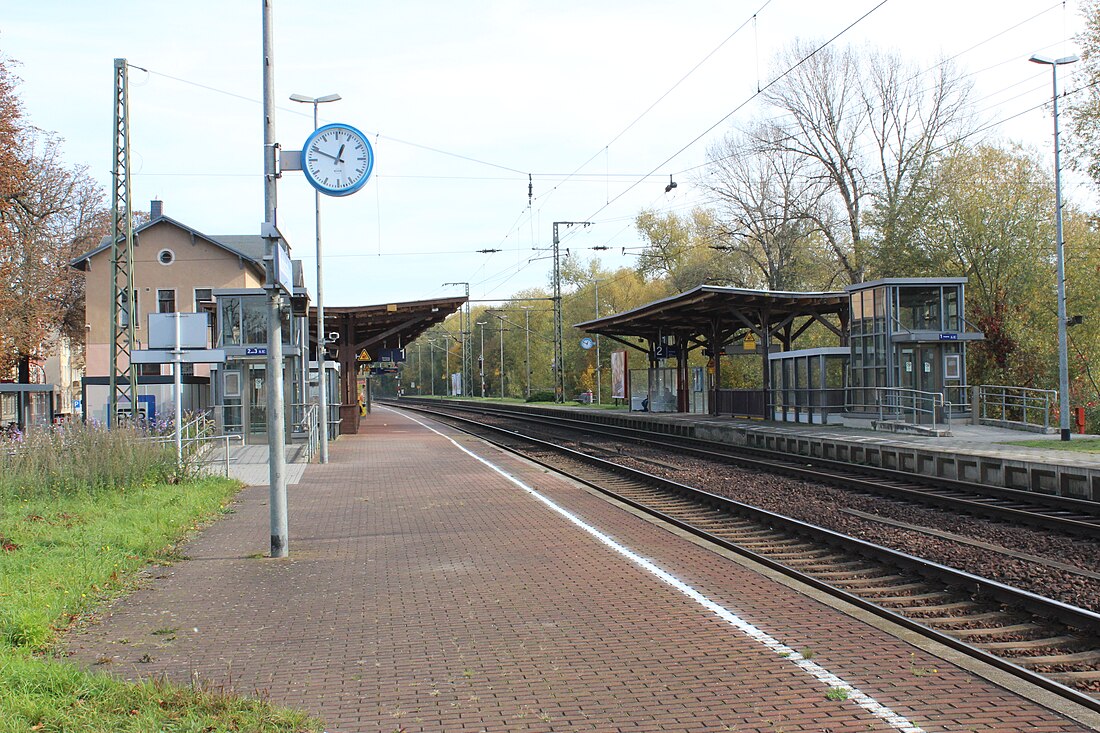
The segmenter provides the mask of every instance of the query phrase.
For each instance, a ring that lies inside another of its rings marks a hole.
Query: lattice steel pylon
[[[137,317],[133,281],[134,242],[129,169],[130,151],[128,100],[128,65],[125,59],[114,59],[114,164],[112,174],[114,194],[112,209],[112,239],[111,256],[113,295],[110,311],[111,322],[108,330],[113,334],[107,410],[107,423],[112,426],[116,423],[120,409],[125,405],[132,415],[136,415],[137,375],[130,358],[135,339],[135,321]]]

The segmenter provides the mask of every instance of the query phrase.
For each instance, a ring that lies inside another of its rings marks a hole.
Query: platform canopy
[[[339,334],[335,344],[342,377],[343,400],[345,404],[354,404],[357,398],[354,381],[346,377],[357,373],[358,357],[364,350],[373,360],[381,349],[401,349],[430,328],[442,322],[466,303],[466,296],[383,304],[325,308],[326,334]],[[316,331],[310,328],[311,345],[316,345]],[[316,308],[310,310],[311,324],[316,322]]]
[[[717,354],[729,343],[752,333],[758,345],[779,340],[785,351],[813,323],[820,323],[837,335],[839,341],[846,341],[849,312],[849,295],[845,292],[800,292],[768,291],[701,285],[691,290],[621,313],[577,324],[576,328],[618,341],[629,347],[652,353],[657,344],[677,341],[689,349],[703,347]],[[643,346],[635,342],[636,338],[649,342]]]

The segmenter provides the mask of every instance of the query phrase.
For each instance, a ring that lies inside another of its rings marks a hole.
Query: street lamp
[[[484,360],[484,326],[488,323],[484,321],[480,321],[476,323],[480,328],[480,345],[479,368],[479,373],[481,392],[481,398],[485,398]]]
[[[493,314],[499,319],[500,333],[500,395],[502,399],[505,397],[504,382],[504,353],[503,334],[505,330],[504,327],[504,316],[500,314]]]
[[[531,377],[530,356],[530,339],[529,316],[530,310],[533,306],[521,306],[524,312],[525,318],[525,332],[526,354],[525,364],[526,374],[526,398],[530,399],[531,393],[531,388],[530,381]]]
[[[329,463],[328,441],[329,423],[326,377],[325,371],[326,351],[326,337],[324,325],[323,278],[320,215],[320,192],[315,190],[316,279],[317,283],[317,350],[318,372],[318,404],[320,428],[320,463]],[[310,97],[298,94],[291,94],[290,99],[296,102],[313,104],[314,132],[318,127],[318,104],[333,102],[341,99],[340,95],[334,93],[318,97]]]
[[[1056,262],[1059,357],[1060,440],[1070,441],[1070,424],[1067,322],[1065,288],[1064,247],[1062,217],[1060,169],[1060,130],[1059,126],[1057,66],[1071,64],[1080,59],[1075,55],[1054,59],[1036,54],[1029,59],[1032,63],[1050,65],[1052,69],[1053,90],[1054,146],[1056,199]]]
[[[601,380],[601,371],[600,334],[597,332],[595,341],[596,355],[596,404],[601,404],[602,385]],[[599,320],[599,283],[605,279],[594,279],[595,293],[595,319]]]

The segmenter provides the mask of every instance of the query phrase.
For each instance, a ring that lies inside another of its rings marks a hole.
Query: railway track
[[[560,415],[457,402],[426,401],[434,410],[459,414],[472,413],[503,420],[518,421],[593,435],[666,449],[671,448],[680,453],[753,470],[761,470],[809,481],[841,486],[895,499],[1064,533],[1100,541],[1100,503],[942,478],[926,481],[911,473],[804,456],[793,457],[788,454],[756,448],[734,446],[678,436],[662,435],[620,426],[608,426]],[[401,404],[416,404],[416,400],[405,399]]]
[[[567,475],[607,495],[702,538],[918,632],[1092,710],[1100,712],[1100,614],[1014,588],[1007,585],[738,502],[734,500],[482,422],[419,406],[413,408]]]

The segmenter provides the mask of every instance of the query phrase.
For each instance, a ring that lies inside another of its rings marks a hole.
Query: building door
[[[249,444],[264,444],[268,441],[267,432],[267,393],[266,365],[261,363],[252,363],[247,366],[247,383],[244,391],[245,399],[245,442]]]

